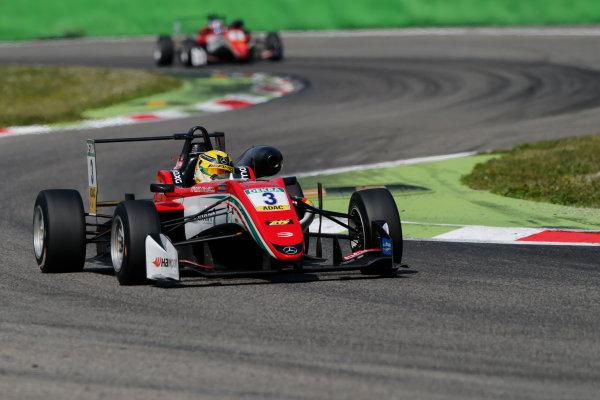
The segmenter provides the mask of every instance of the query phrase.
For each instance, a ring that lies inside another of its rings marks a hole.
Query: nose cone
[[[293,259],[297,259],[301,257],[303,252],[303,242],[291,245],[282,245],[271,243],[272,245],[282,257],[280,258],[292,260]]]

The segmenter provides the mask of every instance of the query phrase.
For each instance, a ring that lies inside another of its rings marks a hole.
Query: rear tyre
[[[273,55],[268,59],[275,61],[279,61],[283,59],[283,45],[281,39],[277,33],[268,33],[265,39],[265,46],[266,50],[272,51]]]
[[[121,285],[129,285],[142,284],[146,282],[145,261],[145,240],[147,235],[153,233],[160,233],[160,220],[155,206],[152,202],[131,200],[119,203],[114,212],[111,229],[111,258],[116,277]]]
[[[381,236],[379,232],[372,227],[372,222],[378,220],[386,221],[388,233],[392,241],[393,255],[393,262],[397,264],[401,263],[402,258],[403,244],[402,231],[400,218],[396,204],[390,192],[387,189],[379,188],[354,192],[350,200],[348,213],[349,215],[349,226],[354,229],[350,232],[351,238],[351,247],[353,252],[361,250],[376,248],[381,248]],[[366,268],[360,271],[365,274],[388,274],[393,271],[393,267],[386,267],[384,268]]]
[[[165,66],[173,64],[174,54],[174,43],[171,37],[167,36],[160,36],[157,41],[153,55],[154,60],[157,66]]]
[[[41,271],[45,273],[81,271],[85,265],[86,246],[85,217],[82,199],[78,191],[65,189],[41,190],[36,199],[33,217],[33,234],[34,254]]]

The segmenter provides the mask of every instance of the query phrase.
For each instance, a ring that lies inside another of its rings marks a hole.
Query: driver
[[[196,183],[209,182],[218,179],[226,179],[229,175],[233,174],[235,169],[231,158],[225,152],[217,150],[210,150],[201,154],[199,158],[196,166],[194,178]]]
[[[209,32],[212,32],[216,34],[222,34],[224,30],[224,26],[223,22],[219,19],[212,19],[208,24],[208,28]]]

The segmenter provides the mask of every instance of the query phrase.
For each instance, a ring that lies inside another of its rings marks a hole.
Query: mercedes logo
[[[283,253],[287,254],[288,255],[292,255],[297,253],[298,251],[299,250],[295,247],[291,246],[287,246],[282,249]]]

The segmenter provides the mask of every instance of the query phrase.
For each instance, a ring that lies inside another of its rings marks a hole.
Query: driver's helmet
[[[215,33],[215,34],[219,34],[223,32],[224,28],[224,26],[223,22],[219,19],[214,19],[209,22],[208,26],[209,30]]]
[[[223,179],[227,178],[229,174],[233,174],[234,170],[232,159],[225,152],[217,150],[210,150],[201,154],[196,165],[195,176],[194,176],[196,183],[207,182],[217,179]]]

